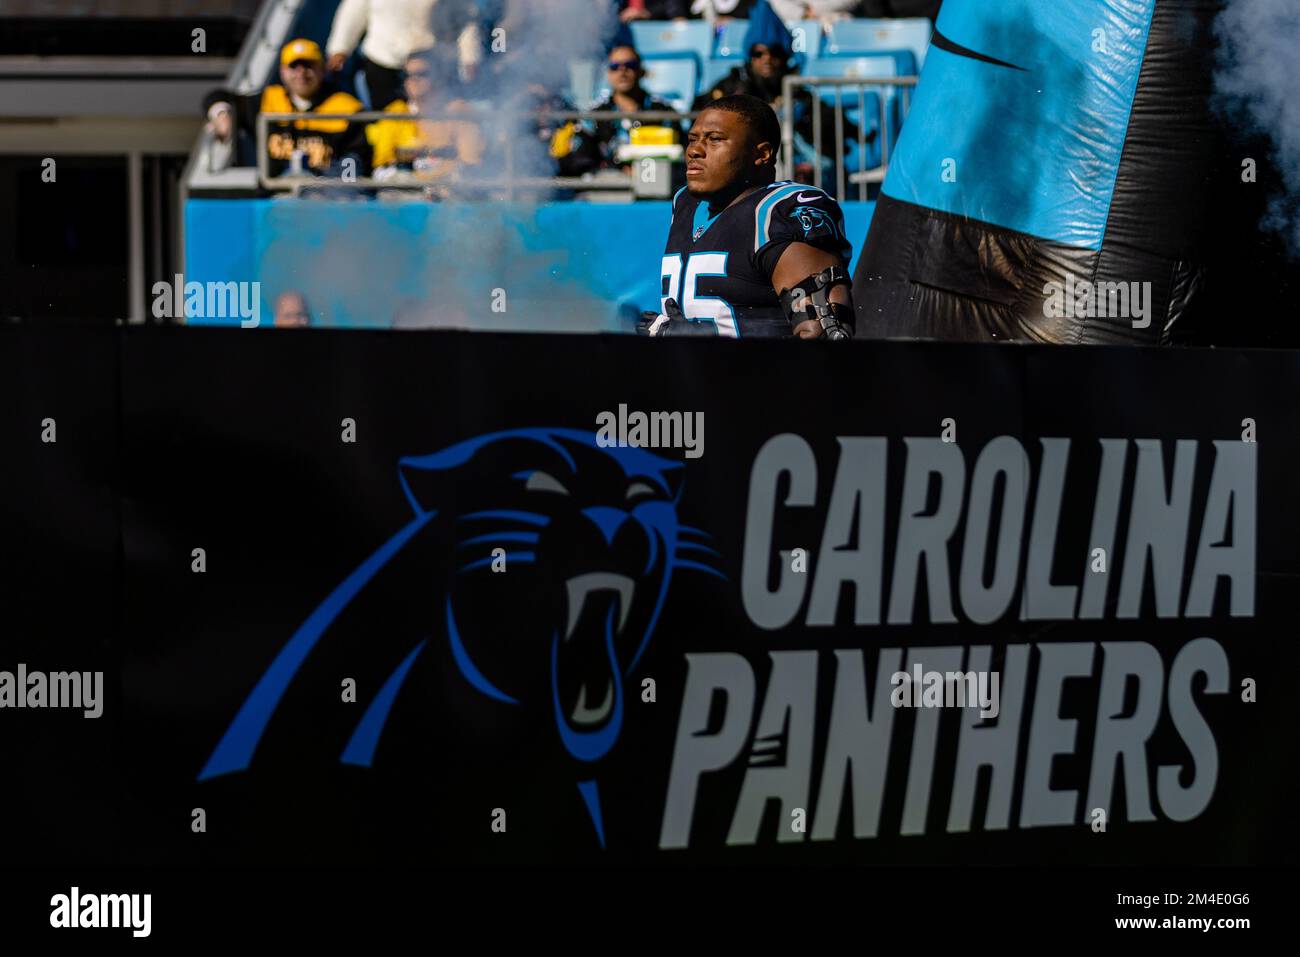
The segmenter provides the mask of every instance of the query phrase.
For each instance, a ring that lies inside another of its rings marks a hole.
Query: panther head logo
[[[417,536],[436,535],[438,560],[437,635],[416,645],[396,667],[367,708],[340,757],[346,763],[370,766],[390,708],[410,667],[428,645],[442,643],[466,683],[503,706],[528,708],[552,722],[560,745],[577,767],[578,787],[602,846],[604,835],[596,778],[599,763],[615,746],[625,721],[627,685],[652,638],[675,572],[698,571],[724,577],[708,563],[717,553],[705,543],[706,533],[678,521],[684,465],[638,447],[600,447],[592,432],[535,428],[488,433],[428,455],[403,457],[398,464],[400,483],[415,517],[341,582],[294,633],[241,707],[198,779],[246,769],[264,729],[298,668],[340,613],[374,575]]]
[[[838,233],[837,226],[831,217],[823,210],[819,208],[805,205],[796,207],[791,215],[800,223],[806,238],[813,238],[821,236],[835,237]]]

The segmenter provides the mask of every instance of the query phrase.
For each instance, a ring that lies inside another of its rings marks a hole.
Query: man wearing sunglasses
[[[574,176],[604,168],[620,166],[626,170],[630,166],[617,163],[616,154],[619,145],[631,141],[633,130],[643,126],[670,126],[675,142],[681,134],[674,124],[657,121],[621,120],[601,120],[594,123],[569,123],[557,132],[552,142],[552,155],[557,159],[561,175]],[[595,111],[629,112],[659,110],[674,112],[674,107],[650,94],[640,85],[645,73],[638,52],[632,46],[622,45],[611,48],[605,63],[610,94],[591,109]]]

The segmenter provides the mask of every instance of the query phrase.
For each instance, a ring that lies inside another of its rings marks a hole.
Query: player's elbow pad
[[[808,320],[817,321],[826,339],[845,340],[852,338],[854,315],[851,307],[830,300],[831,291],[839,285],[850,286],[850,281],[846,271],[838,266],[832,266],[815,275],[810,275],[780,295],[780,301],[793,330]]]

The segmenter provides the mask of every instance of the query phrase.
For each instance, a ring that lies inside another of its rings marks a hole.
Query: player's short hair
[[[748,94],[732,94],[710,101],[704,108],[729,112],[742,116],[755,134],[755,142],[769,142],[774,146],[773,162],[783,140],[780,122],[774,109],[762,99]]]

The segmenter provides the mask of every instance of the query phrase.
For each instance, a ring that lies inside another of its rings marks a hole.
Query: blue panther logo
[[[606,842],[596,778],[597,763],[615,747],[625,720],[625,690],[653,635],[675,570],[693,570],[726,578],[706,562],[719,554],[705,543],[706,533],[678,522],[683,465],[637,447],[600,447],[593,433],[573,429],[535,428],[488,433],[425,456],[404,457],[398,462],[399,480],[415,516],[338,584],[295,631],[247,697],[199,775],[199,781],[246,769],[270,720],[301,666],[341,613],[382,568],[418,536],[440,535],[446,584],[438,597],[439,619],[450,656],[466,682],[483,695],[506,706],[531,707],[549,714],[562,747],[581,767],[578,787],[602,848]],[[429,642],[425,638],[396,665],[360,719],[339,759],[344,763],[370,767],[386,721],[409,670]]]
[[[837,237],[839,233],[838,227],[832,218],[822,209],[812,206],[797,206],[791,214],[794,219],[798,221],[803,230],[805,238],[815,238],[821,236]]]

